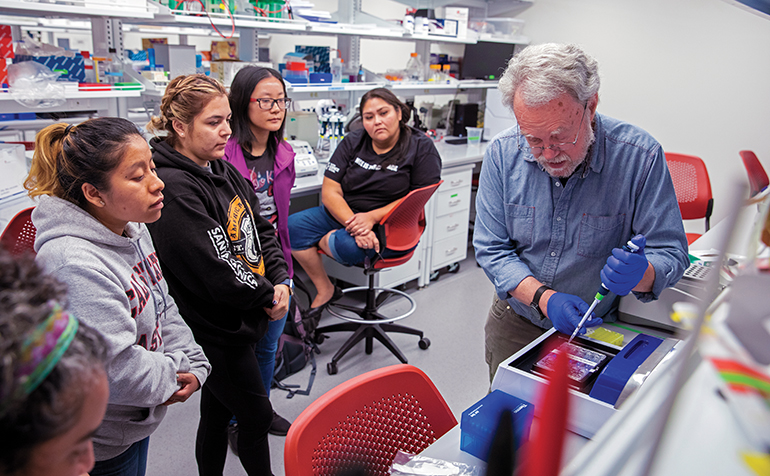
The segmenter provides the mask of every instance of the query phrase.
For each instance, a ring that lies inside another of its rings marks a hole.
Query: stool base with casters
[[[343,290],[344,295],[355,292],[366,291],[367,305],[363,308],[347,305],[338,301],[330,304],[327,309],[332,315],[348,322],[316,328],[315,340],[319,345],[327,338],[323,333],[340,332],[354,332],[338,351],[327,365],[327,371],[331,376],[338,372],[337,362],[359,342],[365,340],[365,354],[372,354],[374,338],[380,342],[403,363],[408,364],[408,360],[387,334],[387,332],[401,333],[419,336],[418,346],[422,349],[427,349],[430,345],[430,340],[424,336],[423,331],[400,325],[393,322],[406,318],[415,312],[416,306],[413,298],[406,293],[392,288],[378,288],[373,286],[374,276],[373,271],[369,275],[369,287],[354,287]],[[399,316],[389,317],[382,315],[378,309],[392,296],[405,299],[410,305],[409,310]],[[350,312],[356,315],[351,317]]]

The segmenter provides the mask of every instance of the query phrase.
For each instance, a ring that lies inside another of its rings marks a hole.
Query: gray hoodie
[[[101,461],[112,458],[127,450],[130,445],[147,437],[156,429],[165,415],[167,407],[162,405],[177,389],[176,372],[194,373],[202,386],[210,371],[210,365],[201,348],[194,340],[191,332],[179,314],[177,306],[168,292],[149,233],[144,224],[128,223],[125,237],[115,234],[85,211],[70,202],[52,196],[42,196],[31,217],[37,231],[35,242],[36,260],[50,273],[68,286],[69,309],[79,320],[100,331],[108,345],[107,366],[110,394],[108,407],[103,421],[93,438],[96,460]]]

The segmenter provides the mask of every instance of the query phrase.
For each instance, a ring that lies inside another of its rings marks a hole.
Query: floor
[[[471,247],[466,258],[456,274],[441,273],[439,279],[422,289],[417,289],[416,283],[408,283],[407,292],[417,301],[417,311],[402,323],[423,330],[432,343],[427,350],[419,350],[415,336],[396,335],[392,338],[412,364],[423,370],[433,381],[458,419],[463,411],[485,395],[489,387],[487,366],[484,360],[483,326],[493,294],[493,286],[481,269],[476,266]],[[164,421],[150,439],[147,476],[187,476],[198,474],[193,451],[199,415],[199,391],[187,403],[171,405]],[[331,376],[326,372],[326,365],[336,350],[348,337],[350,333],[334,333],[321,346],[321,354],[316,356],[317,372],[310,396],[297,395],[287,400],[285,392],[273,388],[271,400],[276,411],[290,421],[297,417],[314,399],[346,380],[369,370],[399,363],[381,344],[375,343],[373,354],[366,356],[361,342],[340,361],[338,374]],[[270,444],[273,473],[277,476],[284,476],[283,454],[284,438],[270,435]],[[230,476],[246,475],[237,457],[229,452],[224,475]],[[311,371],[308,365],[303,371],[287,378],[284,382],[306,386]],[[334,323],[337,319],[325,313],[320,325]]]

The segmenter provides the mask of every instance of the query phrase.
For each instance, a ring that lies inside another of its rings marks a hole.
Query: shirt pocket
[[[621,214],[613,216],[597,216],[584,214],[581,221],[579,232],[578,251],[578,255],[583,257],[604,259],[610,256],[613,248],[617,247],[622,240],[622,234],[625,218],[625,214]]]
[[[533,240],[534,224],[535,208],[533,207],[514,204],[505,204],[505,212],[506,224],[510,238],[514,243],[515,248],[527,247],[531,245]]]

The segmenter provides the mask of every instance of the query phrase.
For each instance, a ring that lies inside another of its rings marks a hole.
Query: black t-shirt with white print
[[[275,158],[266,151],[261,155],[257,157],[253,156],[250,152],[242,147],[245,162],[249,172],[249,178],[252,184],[260,206],[259,214],[272,224],[274,228],[277,226],[277,210],[274,197],[273,188],[274,170]]]
[[[441,159],[432,141],[421,131],[411,128],[410,143],[404,158],[393,158],[399,148],[398,144],[389,152],[379,155],[374,152],[371,139],[363,128],[347,134],[338,146],[326,168],[325,177],[340,183],[345,200],[354,213],[367,212],[384,206],[404,196],[410,191],[440,182]]]

